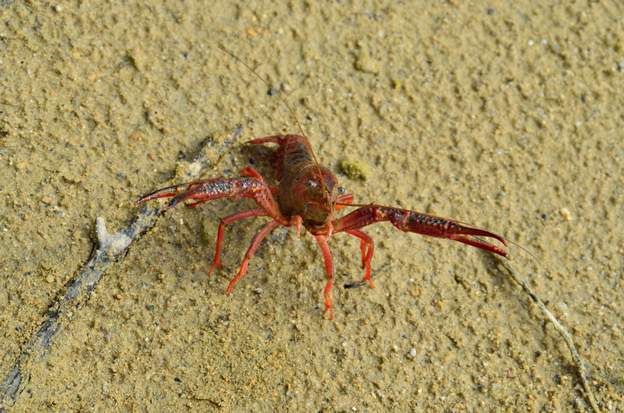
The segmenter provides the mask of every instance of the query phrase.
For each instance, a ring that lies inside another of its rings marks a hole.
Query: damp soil
[[[593,388],[603,411],[624,411],[624,259],[624,9],[621,2],[413,2],[375,1],[365,2],[169,2],[157,5],[140,2],[62,2],[57,5],[0,0],[0,373],[4,378],[51,305],[88,258],[95,241],[95,218],[103,217],[112,231],[124,227],[137,212],[132,203],[139,195],[167,184],[205,142],[214,148],[214,162],[204,176],[234,176],[250,162],[273,180],[268,150],[246,148],[242,143],[252,137],[305,131],[321,163],[330,167],[358,203],[380,203],[451,217],[497,232],[516,243],[509,247],[512,262],[571,333],[589,368]],[[463,244],[398,232],[387,223],[365,228],[377,243],[372,265],[376,288],[342,289],[342,284],[360,279],[359,240],[339,233],[330,242],[336,269],[335,320],[322,319],[323,260],[312,238],[280,227],[263,244],[231,296],[224,291],[263,218],[236,223],[226,230],[222,273],[207,277],[219,218],[254,205],[240,199],[172,210],[104,275],[87,304],[73,312],[45,358],[32,362],[28,386],[6,411],[341,411],[540,412],[589,411],[575,368],[562,340],[520,290],[501,274],[492,256]],[[366,179],[350,179],[338,166],[346,161],[366,167]],[[224,45],[268,81],[266,85],[239,62],[219,50]],[[237,142],[224,142],[239,125],[244,131]]]

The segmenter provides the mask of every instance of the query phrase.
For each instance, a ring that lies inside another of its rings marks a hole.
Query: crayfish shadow
[[[259,171],[263,177],[272,179],[276,178],[273,162],[275,150],[269,147],[262,145],[242,145],[240,152],[245,159],[246,163]]]

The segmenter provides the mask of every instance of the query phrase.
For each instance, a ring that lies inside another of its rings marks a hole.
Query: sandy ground
[[[603,411],[624,411],[623,273],[624,269],[624,7],[617,1],[506,2],[395,2],[244,2],[182,1],[149,7],[140,2],[63,2],[52,4],[4,0],[0,2],[0,371],[3,378],[55,299],[87,259],[93,245],[95,217],[104,217],[112,228],[122,228],[137,213],[131,202],[139,195],[166,184],[207,138],[219,144],[240,124],[244,132],[205,176],[233,176],[251,159],[270,177],[262,151],[248,152],[239,143],[254,137],[299,130],[279,96],[287,98],[322,163],[332,168],[359,203],[377,202],[452,217],[498,232],[533,252],[540,264],[512,245],[512,261],[570,331],[590,369],[593,387]],[[74,312],[46,358],[33,363],[29,385],[9,411],[235,411],[587,412],[588,407],[571,359],[559,336],[514,284],[500,275],[489,255],[458,243],[401,233],[384,223],[367,229],[377,242],[373,265],[376,289],[335,290],[335,321],[322,320],[323,260],[312,238],[279,229],[264,243],[231,297],[224,291],[261,219],[237,224],[227,230],[223,274],[206,278],[219,217],[251,206],[250,202],[232,201],[172,210],[105,275],[87,305]],[[360,278],[358,241],[340,234],[331,240],[339,284]],[[365,164],[370,172],[364,182],[339,174],[338,163],[346,159]],[[219,51],[221,43],[271,81],[271,90],[237,62]]]

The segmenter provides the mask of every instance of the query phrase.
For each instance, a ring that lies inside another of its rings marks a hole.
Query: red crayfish
[[[249,144],[277,144],[278,148],[274,153],[274,164],[279,182],[277,186],[269,186],[258,172],[250,166],[244,167],[239,178],[216,178],[175,185],[160,189],[143,196],[135,203],[140,203],[159,198],[174,198],[164,207],[168,209],[188,200],[194,201],[186,206],[194,207],[205,202],[225,198],[250,198],[256,201],[258,208],[233,214],[222,219],[218,228],[214,258],[208,274],[221,266],[220,258],[225,226],[234,222],[253,217],[265,216],[272,218],[254,237],[245,255],[237,275],[228,283],[227,294],[231,293],[236,283],[245,276],[249,262],[263,239],[278,226],[294,226],[299,234],[302,226],[315,237],[323,256],[327,279],[324,289],[324,302],[326,314],[333,320],[332,299],[334,272],[328,240],[332,235],[343,232],[360,239],[361,260],[364,273],[363,281],[345,286],[354,287],[368,283],[372,288],[371,265],[374,249],[374,241],[361,228],[377,222],[388,221],[399,230],[454,240],[506,257],[508,253],[502,248],[476,237],[487,237],[495,239],[506,246],[506,240],[494,233],[452,220],[409,210],[373,204],[353,204],[353,195],[344,193],[333,173],[327,168],[319,165],[307,138],[299,135],[277,135],[250,140]],[[335,217],[335,212],[347,206],[358,206],[356,210],[339,218]]]

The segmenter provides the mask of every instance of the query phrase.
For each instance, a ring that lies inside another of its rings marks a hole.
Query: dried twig
[[[514,281],[519,284],[531,299],[540,309],[563,338],[571,354],[573,361],[576,366],[588,400],[595,413],[601,413],[592,390],[589,383],[583,360],[578,352],[570,334],[567,330],[548,309],[544,303],[531,289],[525,281],[518,276],[517,271],[513,268],[508,260],[500,260],[500,261]]]
[[[25,345],[12,368],[0,383],[0,413],[5,411],[4,406],[13,405],[30,380],[31,364],[40,362],[47,356],[58,332],[71,321],[69,315],[86,303],[104,274],[114,262],[123,258],[131,243],[153,227],[164,210],[160,207],[154,209],[143,207],[127,228],[113,234],[108,233],[104,219],[99,216],[96,220],[97,245],[93,250],[89,259],[74,278],[68,283],[65,292],[49,308],[43,321],[32,337]],[[204,142],[196,159],[187,166],[177,179],[191,180],[199,178],[202,172],[209,166],[218,164],[222,158],[223,154],[214,162],[210,161],[211,156],[206,152],[215,148],[209,148],[208,142]],[[235,141],[242,132],[242,128],[238,127],[229,139],[226,139],[219,150],[221,154],[225,153],[225,149]]]

